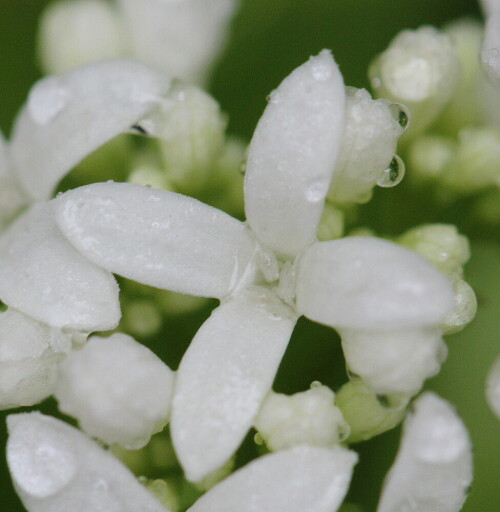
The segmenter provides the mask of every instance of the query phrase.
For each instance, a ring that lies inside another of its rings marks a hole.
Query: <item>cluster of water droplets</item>
[[[390,188],[396,186],[403,180],[405,173],[405,165],[402,159],[398,155],[394,155],[394,157],[391,161],[389,167],[384,170],[377,179],[377,185],[384,188]],[[403,130],[403,133],[408,128],[410,121],[410,112],[404,105],[396,103],[392,103],[389,108],[393,117],[399,124]]]

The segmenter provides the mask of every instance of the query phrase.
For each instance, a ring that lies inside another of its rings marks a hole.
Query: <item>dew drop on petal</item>
[[[37,83],[31,91],[28,100],[28,109],[31,116],[35,122],[42,125],[46,125],[51,121],[65,108],[69,101],[70,97],[69,91],[63,87],[58,79],[54,77],[49,77]]]
[[[410,121],[410,112],[407,107],[401,104],[397,103],[392,103],[389,108],[393,117],[399,124],[404,132],[408,128]]]
[[[319,202],[325,199],[328,188],[328,182],[320,179],[321,180],[314,180],[309,183],[306,187],[305,192],[305,196],[308,202],[315,203]]]
[[[377,180],[377,185],[381,187],[388,188],[393,187],[399,184],[402,180],[404,176],[405,172],[405,167],[404,163],[401,158],[397,155],[395,155],[390,164],[388,168],[383,171]]]

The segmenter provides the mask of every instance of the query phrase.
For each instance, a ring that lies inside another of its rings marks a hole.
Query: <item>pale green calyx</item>
[[[366,90],[346,86],[346,98],[344,128],[340,150],[336,163],[328,194],[330,200],[341,203],[348,202],[365,203],[371,198],[372,190],[375,185],[386,187],[395,186],[400,182],[404,175],[404,163],[395,155],[397,140],[409,123],[409,114],[403,106],[390,103],[386,100],[373,100]]]
[[[386,50],[375,59],[370,68],[369,73],[373,90],[378,97],[386,98],[392,101],[405,104],[410,110],[412,122],[409,133],[414,134],[429,126],[450,99],[457,84],[459,75],[459,61],[450,38],[445,34],[430,26],[425,26],[415,30],[405,30],[397,35]]]
[[[461,267],[470,259],[470,251],[468,239],[463,235],[460,234],[455,226],[450,224],[427,224],[410,229],[400,236],[397,241],[401,244],[413,250],[436,266],[442,272],[448,275],[455,275],[461,276],[463,272]]]
[[[359,379],[353,379],[342,386],[336,395],[336,405],[341,411],[350,428],[350,433],[347,439],[348,443],[367,440],[395,427],[401,422],[405,415],[409,397],[405,395],[394,397],[388,397],[384,395],[377,395]]]
[[[313,384],[310,390],[289,396],[271,391],[265,400],[255,421],[255,426],[268,448],[273,451],[289,448],[301,444],[321,446],[332,446],[346,439],[349,434],[349,427],[338,408],[334,404],[334,393],[326,386]]]

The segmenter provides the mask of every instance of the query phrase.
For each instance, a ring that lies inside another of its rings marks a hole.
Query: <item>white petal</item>
[[[292,449],[267,455],[250,463],[217,485],[203,496],[190,508],[190,512],[335,512],[341,504],[349,486],[353,467],[357,460],[357,454],[339,446],[331,449],[306,446],[299,446]]]
[[[338,329],[342,339],[342,345],[347,366],[351,372],[359,376],[368,387],[377,394],[405,393],[413,396],[420,390],[424,381],[428,378],[437,374],[447,354],[447,348],[441,336],[441,332],[439,328],[422,327],[424,328],[383,331],[360,331],[345,329]]]
[[[256,128],[249,150],[245,179],[245,208],[248,221],[262,244],[284,256],[294,256],[314,240],[343,133],[345,92],[341,75],[329,52],[324,51],[292,72],[270,96],[269,103]]]
[[[9,161],[7,145],[1,133],[0,134],[0,231],[13,217],[29,200],[26,194],[21,188],[12,172],[11,162]]]
[[[484,38],[481,53],[481,58],[485,70],[490,78],[494,83],[498,84],[500,80],[500,2],[497,0],[480,0],[486,17]]]
[[[220,298],[226,296],[248,272],[255,245],[245,225],[224,213],[186,196],[167,191],[129,184],[103,183],[88,186],[68,192],[56,199],[57,207],[56,217],[59,227],[77,249],[92,261],[110,271],[134,280],[157,287],[189,294]]]
[[[43,322],[56,327],[65,327],[88,331],[113,329],[119,321],[120,313],[118,298],[118,287],[112,275],[89,262],[70,245],[58,229],[54,221],[50,204],[39,204],[34,206],[13,223],[0,238],[0,298],[7,304]]]
[[[59,180],[84,157],[115,136],[128,129],[156,105],[160,96],[170,88],[170,79],[136,62],[123,60],[109,60],[88,65],[62,75],[44,78],[35,85],[30,92],[27,104],[16,121],[11,145],[13,162],[23,186],[34,199],[45,199],[49,197]]]
[[[29,512],[88,512],[92,511],[121,512],[168,512],[136,479],[120,462],[76,429],[54,418],[35,412],[9,416],[7,421],[10,436],[7,445],[7,459],[15,487],[24,505]]]
[[[448,280],[429,263],[414,253],[395,244],[371,237],[351,237],[340,240],[316,243],[307,250],[299,262],[296,297],[298,310],[311,319],[330,326],[363,329],[381,329],[390,330],[418,326],[438,324],[454,306],[452,287]]]
[[[122,21],[116,8],[104,0],[74,0],[70,2],[64,1],[51,2],[44,10],[39,23],[37,44],[39,59],[46,74],[60,73],[90,62],[115,57],[122,55],[124,46]]]
[[[70,335],[41,323],[13,309],[9,309],[0,314],[0,409],[32,405],[52,394],[57,375],[57,367],[64,354],[71,349]]]
[[[118,443],[134,449],[144,446],[153,434],[162,430],[168,420],[173,384],[173,372],[152,352],[129,336],[121,333],[116,333],[108,338],[92,337],[84,347],[69,354],[61,364],[55,394],[61,411],[78,419],[81,427],[87,434],[100,439],[108,444]]]
[[[465,427],[453,409],[447,402],[429,392],[422,395],[414,404],[414,412],[405,420],[403,437],[397,457],[385,481],[377,512],[400,512],[404,510],[417,510],[421,512],[458,512],[461,508],[466,496],[467,489],[472,479],[472,458],[470,441]]]
[[[263,288],[253,287],[240,295],[230,299],[215,310],[196,335],[182,360],[178,371],[172,408],[171,431],[176,452],[189,480],[196,481],[221,466],[236,450],[251,426],[263,399],[271,386],[295,324],[296,315],[271,292]]]
[[[207,71],[225,39],[228,24],[238,2],[234,0],[179,0],[118,0],[123,13],[130,55],[138,59],[165,71],[174,76],[191,82],[202,81]]]
[[[500,355],[495,360],[488,373],[486,385],[486,398],[489,405],[494,414],[500,419]]]

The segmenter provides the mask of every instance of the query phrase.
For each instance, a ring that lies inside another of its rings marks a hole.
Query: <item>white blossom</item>
[[[108,183],[91,185],[65,194],[55,200],[56,222],[69,241],[90,260],[105,269],[152,286],[190,294],[219,298],[223,301],[197,333],[179,367],[173,401],[171,430],[177,454],[189,480],[197,481],[224,463],[241,443],[271,385],[297,319],[300,314],[330,326],[376,339],[408,331],[415,343],[427,345],[429,340],[441,346],[435,328],[453,305],[453,296],[447,279],[414,253],[388,242],[372,238],[349,238],[327,242],[315,242],[315,235],[343,138],[345,91],[339,71],[326,50],[294,71],[272,94],[267,109],[260,120],[250,146],[245,179],[246,225],[215,209],[178,194],[128,184]],[[406,384],[416,364],[418,387],[435,367],[424,369],[421,359],[407,361],[408,347],[404,347],[399,356],[393,354],[395,391]],[[376,341],[371,344],[373,357],[386,358],[387,352],[378,350]],[[408,371],[401,372],[398,365],[404,362]],[[439,362],[439,349],[433,356]]]
[[[48,202],[58,182],[83,158],[116,135],[129,129],[155,109],[163,108],[171,84],[169,78],[138,63],[124,60],[113,60],[89,65],[59,76],[48,77],[35,84],[15,123],[12,138],[8,144],[0,138],[0,179],[2,187],[0,210],[0,298],[7,306],[37,321],[46,324],[46,329],[56,328],[75,333],[110,329],[116,326],[120,317],[117,283],[112,276],[85,258],[68,243],[54,222],[52,205]],[[39,361],[32,360],[33,382],[39,381],[40,364],[48,371],[46,383],[53,382],[54,361],[60,359],[61,349],[53,351],[50,343]],[[33,387],[31,401],[19,388],[19,399],[3,397],[0,406],[30,405],[50,394],[50,385]],[[22,333],[23,321],[9,326],[11,338],[2,332],[4,347],[15,342]],[[41,343],[46,343],[42,327],[37,330]],[[24,365],[23,380],[26,385],[28,367]],[[7,371],[7,362],[2,360],[2,371]],[[48,367],[43,362],[53,361]]]
[[[169,512],[110,453],[105,451],[76,429],[56,419],[36,413],[9,415],[8,424],[10,434],[7,449],[7,459],[17,492],[28,512],[61,512],[70,510],[76,512],[100,511],[113,512]],[[261,457],[240,469],[203,495],[189,510],[195,512],[298,512],[306,510],[313,512],[336,512],[346,494],[357,457],[355,453],[341,447],[325,448],[302,446]]]
[[[103,0],[64,0],[50,4],[42,16],[39,32],[39,59],[48,73],[58,73],[97,60],[114,57],[128,56],[165,71],[172,76],[192,82],[203,82],[225,40],[229,22],[238,4],[236,0],[119,0],[110,3]]]

